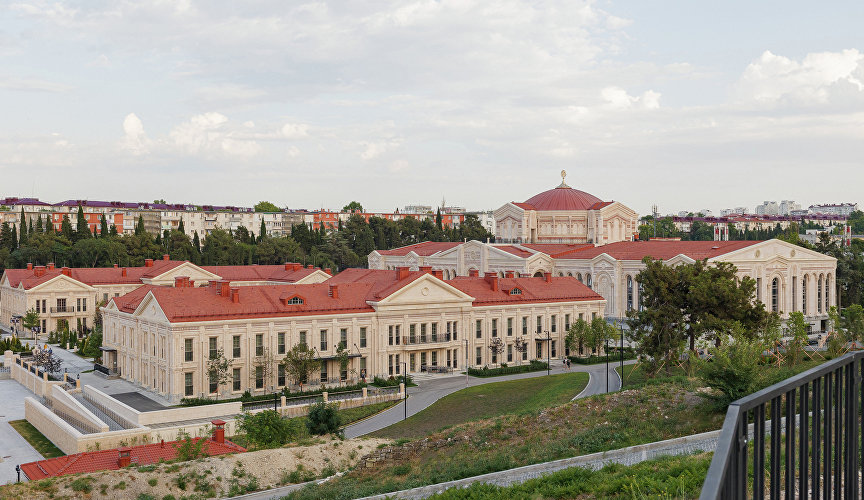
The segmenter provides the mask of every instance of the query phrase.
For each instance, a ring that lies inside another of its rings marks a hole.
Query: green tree
[[[848,340],[853,341],[861,341],[864,336],[864,308],[859,304],[853,304],[843,310],[841,323],[846,334]]]
[[[146,234],[146,230],[143,218],[143,215],[139,215],[139,217],[135,227],[134,234],[137,236],[141,235]]]
[[[570,327],[565,338],[565,343],[572,352],[578,352],[581,356],[583,353],[584,347],[589,343],[592,329],[591,324],[582,318],[578,318]]]
[[[790,313],[786,323],[786,336],[790,337],[786,344],[786,351],[787,361],[793,365],[797,364],[800,360],[808,340],[808,324],[802,312],[796,311]]]
[[[108,237],[110,232],[108,224],[107,219],[104,213],[101,215],[100,222],[100,236],[103,238]]]
[[[193,240],[193,247],[195,248],[196,252],[200,254],[201,250],[201,248],[199,236],[196,229],[196,231],[194,231]]]
[[[228,383],[232,375],[230,369],[233,360],[226,358],[223,348],[219,348],[215,354],[216,355],[211,355],[207,361],[207,371],[209,380],[217,385],[216,396],[218,400],[219,392],[219,387]]]
[[[263,411],[256,413],[252,413],[244,411],[239,417],[238,429],[245,434],[248,440],[259,448],[274,448],[279,447],[287,443],[297,433],[292,427],[290,421],[281,417],[277,411],[272,409]]]
[[[359,202],[355,201],[352,201],[343,207],[342,212],[364,212],[363,207]]]
[[[77,241],[90,238],[92,235],[89,228],[89,225],[85,216],[82,205],[79,204],[77,213],[76,222],[77,229],[73,237],[73,241]]]
[[[28,238],[27,221],[26,223],[25,213],[22,205],[21,211],[20,218],[19,246],[27,245]]]
[[[272,203],[268,201],[259,201],[254,207],[254,212],[280,212],[282,211],[279,207]]]
[[[442,221],[443,221],[441,213],[441,209],[439,206],[436,213],[435,222],[436,226],[439,230],[443,231],[443,225]]]
[[[261,222],[259,229],[259,234],[258,238],[257,243],[260,243],[267,235],[266,225],[264,220],[262,217]]]
[[[715,400],[719,408],[726,408],[730,403],[747,395],[759,388],[760,370],[760,360],[764,347],[760,341],[741,336],[730,342],[726,342],[710,350],[710,360],[696,362],[699,368],[696,372],[706,385],[719,392],[714,394],[709,393],[705,396]]]
[[[184,234],[185,236],[185,227],[183,219],[181,218],[178,225],[177,231]]]
[[[610,324],[601,316],[597,316],[592,321],[590,325],[590,334],[587,342],[593,353],[599,353],[608,339],[612,339],[617,332],[614,326]]]
[[[311,434],[320,435],[331,433],[337,433],[341,424],[341,418],[338,411],[338,403],[333,403],[329,404],[322,401],[311,406],[308,415],[306,424],[308,429]]]
[[[33,308],[27,310],[22,319],[22,324],[25,329],[29,330],[40,325],[40,316],[38,312]]]
[[[167,202],[163,199],[157,199],[152,203],[157,204],[167,204]]]
[[[317,357],[317,353],[314,349],[310,349],[306,343],[298,343],[289,350],[282,362],[286,371],[295,382],[295,384],[300,385],[307,382],[311,374],[319,370],[322,362]]]
[[[36,227],[36,232],[39,233],[45,232],[44,231],[41,215],[37,215],[36,220],[37,218]]]

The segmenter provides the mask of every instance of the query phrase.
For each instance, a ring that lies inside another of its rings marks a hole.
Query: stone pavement
[[[434,379],[418,380],[418,387],[408,388],[407,415],[411,416],[423,410],[442,397],[464,388],[483,384],[542,376],[546,376],[546,370],[512,375],[486,378],[468,377],[457,374],[441,375]],[[610,363],[608,375],[606,371],[606,364],[593,365],[571,365],[571,372],[589,372],[589,383],[577,397],[585,397],[606,392],[606,376],[609,376],[609,391],[614,392],[620,388],[620,379],[614,369],[618,364]],[[358,437],[384,428],[394,424],[405,418],[405,400],[395,406],[370,418],[346,427],[345,432],[346,438]],[[553,359],[551,374],[565,373],[561,361]],[[625,364],[631,364],[636,361],[625,361]]]
[[[34,395],[14,380],[9,379],[0,381],[0,395],[3,399],[3,403],[0,409],[0,484],[14,482],[16,478],[15,466],[20,464],[44,459],[8,422],[14,420],[24,419],[24,399]]]

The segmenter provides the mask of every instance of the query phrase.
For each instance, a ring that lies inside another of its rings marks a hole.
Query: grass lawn
[[[476,483],[467,488],[452,488],[443,493],[431,496],[429,500],[465,500],[482,498],[488,500],[565,498],[698,498],[712,457],[712,453],[702,453],[696,455],[666,456],[629,466],[611,464],[598,471],[578,467],[570,468],[508,487],[501,487],[484,483]]]
[[[53,458],[66,455],[49,440],[37,429],[27,421],[22,419],[11,421],[8,423],[23,437],[45,458]]]
[[[414,438],[423,436],[446,427],[478,419],[494,417],[505,414],[519,414],[533,411],[567,402],[582,391],[588,382],[588,375],[584,371],[485,384],[464,389],[444,397],[427,408],[403,421],[371,434],[375,437],[397,438]]]

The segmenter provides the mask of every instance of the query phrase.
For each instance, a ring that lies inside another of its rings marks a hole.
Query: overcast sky
[[[74,198],[251,205],[263,199],[294,208],[340,208],[354,198],[371,209],[387,210],[413,203],[458,205],[487,210],[556,186],[566,168],[568,184],[607,200],[621,201],[644,215],[655,202],[662,212],[746,206],[751,209],[763,200],[793,199],[804,204],[860,200],[864,182],[864,2],[635,0],[619,1],[371,1],[330,2],[186,0],[72,1],[54,0],[0,3],[0,196],[37,196],[50,202]]]

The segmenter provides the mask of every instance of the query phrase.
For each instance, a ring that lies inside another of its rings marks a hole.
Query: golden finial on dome
[[[562,181],[558,188],[569,188],[565,181],[566,175],[567,175],[566,170],[562,170],[561,173]]]

